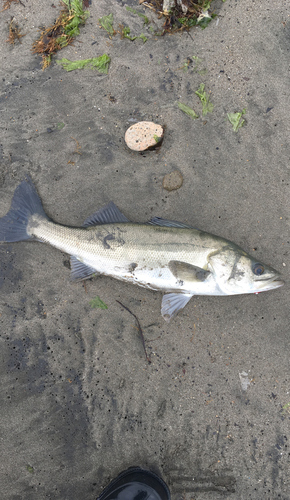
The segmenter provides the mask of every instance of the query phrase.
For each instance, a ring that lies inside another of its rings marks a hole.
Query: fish
[[[146,223],[133,223],[111,202],[87,218],[82,227],[70,227],[59,224],[50,219],[44,211],[40,198],[30,177],[26,176],[16,189],[13,196],[10,209],[6,215],[0,219],[0,243],[15,242],[28,240],[46,243],[70,255],[71,273],[71,280],[83,280],[101,274],[157,291],[164,292],[161,308],[162,317],[168,321],[184,308],[194,295],[210,295],[221,296],[261,292],[276,289],[284,284],[279,272],[267,265],[260,263],[236,244],[228,240],[194,228],[187,224],[158,217],[153,217]]]

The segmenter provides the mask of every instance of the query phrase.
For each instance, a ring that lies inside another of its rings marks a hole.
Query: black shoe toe
[[[170,493],[166,483],[153,472],[136,467],[137,468],[131,468],[123,472],[106,487],[97,500],[170,500]]]

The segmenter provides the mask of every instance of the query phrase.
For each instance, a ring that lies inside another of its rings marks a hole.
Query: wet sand
[[[0,245],[1,441],[1,498],[8,500],[94,500],[111,478],[129,466],[139,465],[157,471],[169,485],[173,499],[289,499],[289,444],[290,392],[289,369],[289,97],[290,7],[283,1],[216,1],[217,18],[206,28],[172,36],[156,37],[144,26],[142,19],[126,10],[127,4],[147,14],[154,29],[161,25],[154,13],[132,1],[94,0],[89,8],[90,16],[76,41],[57,55],[49,69],[42,71],[39,57],[30,52],[40,27],[54,22],[60,9],[49,2],[24,1],[1,13],[1,116],[0,217],[7,213],[14,190],[27,172],[32,177],[49,217],[62,224],[80,226],[87,217],[112,199],[129,220],[144,222],[153,216],[182,221],[233,241],[282,273],[287,285],[277,290],[256,295],[224,297],[194,297],[179,315],[167,325],[160,314],[162,294],[100,276],[83,284],[70,282],[69,256],[37,241]],[[123,141],[126,129],[138,120],[151,120],[166,127],[161,149],[143,154],[130,152]],[[95,57],[106,53],[112,58],[108,76],[88,69],[67,72],[54,62],[62,57],[74,60]],[[146,34],[148,41],[111,38],[99,26],[98,19],[112,11],[115,25],[127,24],[135,35]],[[206,116],[193,121],[178,109],[177,100],[201,113],[201,104],[195,92],[203,82],[215,109]],[[170,193],[161,187],[164,176],[177,168],[183,176],[183,187]],[[26,36],[13,46],[6,43],[11,15]],[[246,110],[246,125],[234,134],[226,113]],[[118,299],[139,318],[151,364],[147,362],[134,318],[117,303]],[[90,301],[98,295],[109,309],[91,308]],[[187,72],[182,69],[187,58],[192,58]],[[196,70],[193,55],[202,60]]]

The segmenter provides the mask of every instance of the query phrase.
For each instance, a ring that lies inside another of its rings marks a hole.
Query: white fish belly
[[[119,280],[138,285],[152,290],[168,292],[178,292],[202,295],[224,295],[217,285],[213,277],[209,277],[205,282],[197,282],[183,281],[176,278],[172,273],[167,265],[151,267],[145,265],[144,267],[138,266],[132,271],[132,262],[124,261],[121,265],[120,261],[114,261],[106,259],[98,259],[97,263],[94,257],[87,256],[82,262],[96,270],[98,273],[113,277]]]

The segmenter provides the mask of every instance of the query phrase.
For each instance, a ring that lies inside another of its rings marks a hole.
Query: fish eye
[[[264,271],[264,268],[262,264],[256,263],[253,267],[253,273],[258,276],[262,275]]]

